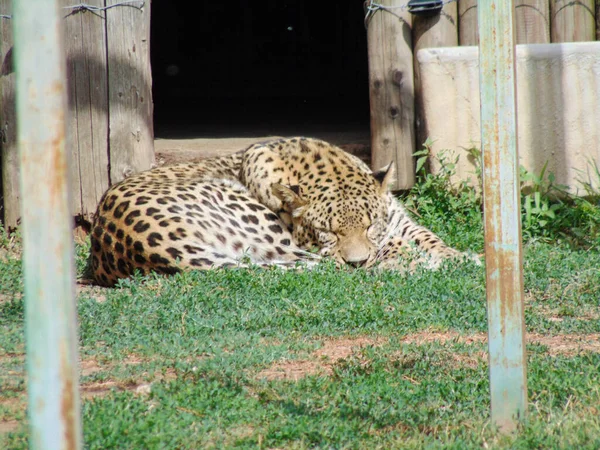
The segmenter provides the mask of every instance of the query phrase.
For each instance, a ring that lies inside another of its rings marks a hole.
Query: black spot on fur
[[[133,248],[135,251],[139,253],[143,253],[144,251],[144,247],[141,241],[135,241],[134,245],[133,243]]]
[[[92,235],[91,242],[91,247],[94,252],[100,252],[101,250],[101,245],[99,241],[94,237]]]
[[[274,224],[267,227],[273,232],[279,234],[283,232],[283,230],[280,225],[276,224]]]
[[[132,211],[126,216],[124,221],[126,225],[131,226],[136,218],[140,216],[141,216],[141,212],[139,210],[135,210],[133,211]]]
[[[246,205],[252,212],[262,211],[266,209],[266,207],[256,204],[249,204],[247,205]]]
[[[152,216],[161,211],[158,209],[153,207],[149,207],[146,211],[146,215],[148,216]]]
[[[138,205],[138,206],[147,204],[151,199],[150,197],[146,196],[140,196],[136,199],[136,203],[134,204]]]
[[[104,211],[108,211],[112,209],[114,207],[117,197],[116,195],[112,195],[107,198],[103,205],[103,209]]]
[[[150,228],[150,224],[141,220],[134,225],[134,231],[139,232],[137,233],[142,233],[146,231]]]
[[[156,253],[154,253],[150,255],[150,259],[151,263],[156,264],[160,264],[167,265],[169,264],[169,260]]]
[[[148,235],[147,240],[149,246],[152,247],[156,247],[160,245],[160,241],[164,240],[163,239],[162,235],[158,233],[154,232],[153,232]]]
[[[94,228],[94,230],[93,234],[98,238],[100,238],[101,237],[103,233],[103,229],[99,226],[98,226]]]
[[[124,275],[129,275],[128,268],[128,267],[124,259],[123,258],[119,258],[117,262],[117,268],[120,273]]]
[[[130,202],[128,201],[124,201],[119,204],[116,208],[113,214],[116,219],[120,219],[127,210],[128,210]]]
[[[171,247],[170,247],[166,249],[166,252],[174,259],[181,259],[181,258],[183,254],[181,251],[175,248]]]
[[[206,258],[195,258],[190,260],[190,264],[193,266],[199,267],[200,266],[210,266],[214,263],[212,261]]]

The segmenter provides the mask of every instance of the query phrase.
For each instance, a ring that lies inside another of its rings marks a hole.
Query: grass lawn
[[[526,234],[524,273],[526,292],[529,416],[514,436],[500,437],[490,425],[484,269],[471,263],[449,265],[436,272],[419,271],[410,275],[359,270],[339,270],[327,263],[309,272],[270,270],[221,270],[185,273],[169,278],[154,277],[125,281],[116,289],[79,288],[78,305],[84,440],[89,449],[198,448],[403,448],[600,448],[600,240],[591,235],[585,245],[573,246],[572,236],[534,220]],[[27,448],[22,279],[18,250],[5,238],[0,247],[0,448]],[[428,180],[405,200],[421,221],[458,248],[482,251],[481,211],[472,197],[437,193],[426,187]],[[596,227],[597,205],[578,226]],[[78,273],[84,268],[87,247],[77,246]]]

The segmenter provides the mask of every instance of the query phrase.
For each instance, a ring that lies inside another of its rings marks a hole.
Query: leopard
[[[144,275],[154,272],[169,275],[185,270],[203,270],[252,266],[292,268],[310,268],[324,259],[331,259],[339,266],[404,270],[413,270],[418,264],[437,269],[446,259],[466,258],[475,259],[471,255],[449,247],[434,233],[414,222],[401,203],[389,189],[394,177],[393,164],[374,172],[359,158],[323,140],[301,137],[290,137],[258,142],[234,154],[206,159],[199,162],[157,167],[131,176],[110,187],[100,199],[91,229],[90,267],[95,284],[110,286],[137,273]]]

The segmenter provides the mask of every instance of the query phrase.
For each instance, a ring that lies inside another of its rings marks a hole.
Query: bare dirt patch
[[[18,300],[22,298],[22,294],[20,293],[0,293],[0,304],[3,303],[8,303],[14,301],[14,300]]]
[[[526,342],[547,346],[550,355],[562,355],[571,356],[583,351],[600,352],[600,333],[586,334],[565,334],[550,336],[544,335],[537,333],[527,333]],[[476,343],[487,343],[487,335],[483,333],[478,333],[470,335],[464,336],[456,332],[429,332],[428,331],[407,335],[402,340],[404,343],[421,345],[425,343],[437,342],[442,343],[452,342],[469,344]]]
[[[303,359],[278,362],[258,373],[257,377],[268,380],[284,380],[297,381],[307,376],[316,375],[332,375],[334,364],[351,356],[364,347],[382,345],[386,340],[382,338],[374,339],[365,337],[355,338],[329,339],[324,342],[322,347],[311,354],[308,359]],[[530,332],[527,336],[527,343],[535,343],[548,347],[548,354],[552,356],[572,356],[582,352],[600,352],[600,334],[567,334],[552,336],[548,336]],[[450,343],[481,344],[487,343],[487,335],[483,333],[477,333],[469,335],[461,335],[456,332],[434,332],[427,331],[408,335],[402,339],[402,343],[420,345],[437,342],[443,344]],[[450,353],[449,359],[458,365],[476,368],[488,357],[487,350],[482,350],[469,354]]]
[[[107,288],[94,285],[87,281],[78,280],[76,284],[76,293],[77,297],[84,295],[91,297],[99,303],[105,302],[107,297],[106,295],[110,288]]]
[[[114,390],[119,391],[129,391],[138,394],[147,394],[151,391],[151,387],[154,382],[166,380],[169,381],[177,378],[177,374],[174,368],[168,368],[164,371],[156,371],[153,373],[145,372],[138,374],[139,380],[129,380],[125,381],[107,380],[82,383],[80,392],[83,399],[88,399],[105,396]],[[140,364],[148,360],[136,355],[130,355],[124,360],[114,364],[101,365],[94,359],[83,360],[80,365],[82,377],[109,371],[120,365],[128,366]]]
[[[8,433],[13,432],[17,430],[21,424],[19,421],[13,420],[9,420],[11,421],[0,421],[0,434]]]
[[[329,375],[332,373],[335,363],[350,356],[362,348],[368,346],[378,346],[384,343],[386,339],[378,338],[376,339],[364,337],[352,338],[330,339],[324,341],[322,347],[311,354],[311,360],[298,360],[279,362],[259,373],[257,377],[269,380],[287,380],[296,381],[307,376],[318,374]]]

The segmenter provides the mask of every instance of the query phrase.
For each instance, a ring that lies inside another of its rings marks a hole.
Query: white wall
[[[581,42],[577,43],[517,45],[517,80],[518,138],[520,161],[527,169],[539,174],[547,161],[547,171],[555,174],[557,183],[567,185],[573,193],[581,190],[581,179],[600,187],[600,179],[593,171],[592,160],[600,167],[600,42]],[[478,47],[424,48],[417,55],[421,72],[427,133],[434,142],[432,170],[440,170],[435,156],[447,148],[460,157],[456,175],[461,179],[474,178],[474,167],[463,148],[475,146],[481,149]]]

